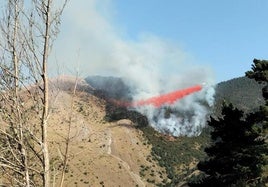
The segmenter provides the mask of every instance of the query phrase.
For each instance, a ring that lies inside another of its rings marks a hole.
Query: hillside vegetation
[[[135,128],[141,130],[145,139],[144,144],[152,145],[151,153],[151,157],[147,159],[156,161],[160,166],[165,168],[167,177],[163,182],[158,184],[160,186],[164,185],[171,186],[178,184],[183,184],[190,176],[196,172],[196,164],[201,160],[205,158],[204,148],[208,146],[210,141],[209,136],[209,129],[205,128],[200,136],[196,137],[180,137],[178,138],[165,135],[159,133],[149,126],[148,121],[145,116],[135,111],[129,111],[124,107],[116,105],[112,102],[106,102],[106,114],[104,119],[108,121],[113,122],[123,119],[129,119],[136,125]],[[264,103],[262,96],[261,90],[263,86],[252,80],[245,77],[242,77],[219,83],[216,87],[216,91],[214,111],[213,115],[218,116],[223,101],[228,102],[232,102],[235,106],[244,110],[247,112],[251,112],[257,110],[260,105]],[[116,96],[127,92],[121,92],[121,88],[125,88],[124,91],[129,90],[121,79],[111,79],[117,82],[108,85],[110,85],[120,85],[118,90],[114,90],[110,93],[105,89],[103,89],[105,97],[103,98],[110,98],[109,95]],[[144,176],[146,171],[148,173],[149,167],[141,166],[139,175]],[[98,95],[102,89],[99,86],[94,95]],[[107,85],[103,81],[105,82],[105,78],[101,78],[101,81],[103,85]],[[155,184],[155,181],[148,180],[147,182]],[[154,176],[154,171],[150,175]],[[101,77],[94,77],[95,79]]]
[[[264,104],[265,102],[262,95],[262,88],[265,86],[262,84],[260,84],[253,80],[246,77],[238,77],[240,78],[235,78],[230,80],[219,83],[216,87],[215,103],[214,107],[215,111],[215,115],[217,116],[219,115],[222,103],[224,101],[228,103],[231,103],[236,107],[248,113],[249,112],[255,111],[260,108],[259,107],[259,106]]]
[[[111,79],[117,82],[102,83],[106,89],[102,90],[98,85],[88,85],[84,80],[80,80],[77,89],[77,94],[73,97],[72,92],[74,84],[74,78],[63,76],[51,81],[50,89],[53,93],[50,96],[54,98],[49,121],[49,148],[51,152],[51,165],[53,169],[53,175],[55,184],[59,183],[63,154],[66,144],[66,138],[69,132],[71,138],[69,143],[68,162],[65,172],[66,176],[64,182],[64,186],[124,186],[128,183],[128,186],[181,186],[185,184],[190,177],[198,173],[196,166],[199,161],[205,158],[204,148],[208,146],[210,142],[209,135],[210,130],[206,127],[200,136],[196,137],[174,137],[159,133],[149,126],[147,118],[143,115],[137,112],[115,104],[109,98],[121,98],[120,93],[128,95],[129,90],[121,79]],[[245,108],[249,111],[257,109],[259,105],[264,102],[261,98],[261,86],[246,78],[238,78],[233,80],[220,83],[217,87],[216,102],[215,106],[219,106],[224,99]],[[6,176],[0,176],[0,182],[8,184]],[[110,94],[109,89],[119,84],[119,90],[114,89]],[[74,106],[73,111],[71,111],[72,100],[74,100]],[[251,98],[260,98],[258,101]],[[70,124],[70,115],[73,116]],[[124,99],[130,99],[125,96]],[[71,128],[70,132],[67,130]]]

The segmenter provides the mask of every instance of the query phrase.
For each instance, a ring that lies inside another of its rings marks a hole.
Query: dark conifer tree
[[[252,71],[246,72],[246,76],[259,82],[266,84],[262,91],[267,104],[261,107],[260,111],[244,116],[243,111],[234,108],[231,104],[229,105],[224,104],[222,111],[222,117],[217,120],[213,118],[207,124],[212,127],[211,135],[212,145],[204,150],[209,157],[204,161],[199,162],[198,167],[199,170],[203,171],[203,177],[197,182],[189,183],[190,186],[206,187],[253,186],[265,186],[267,183],[267,179],[263,178],[263,169],[267,162],[267,155],[268,151],[267,144],[268,104],[268,60],[261,60],[253,59]]]
[[[264,83],[265,85],[262,90],[263,96],[265,99],[266,103],[265,105],[260,107],[260,111],[262,112],[265,117],[265,119],[263,122],[263,131],[264,137],[267,136],[268,120],[268,60],[262,60],[254,59],[253,61],[252,70],[246,72],[246,76],[252,79],[254,79],[258,82],[260,83]]]
[[[252,70],[246,72],[246,76],[252,79],[254,79],[259,82],[261,82],[259,81],[266,82],[267,84],[268,80],[268,60],[262,60],[254,59],[253,61]]]
[[[223,117],[217,120],[212,117],[208,125],[212,127],[211,138],[213,142],[211,146],[205,149],[208,156],[207,160],[198,163],[198,169],[205,173],[205,177],[195,184],[190,184],[190,186],[203,186],[210,187],[242,186],[251,185],[255,186],[262,183],[260,177],[262,172],[262,168],[265,163],[264,155],[267,153],[268,149],[264,141],[260,136],[260,129],[257,123],[262,121],[262,117],[259,113],[251,114],[245,117],[244,116],[242,111],[234,108],[231,104],[229,105],[224,105],[222,111]]]

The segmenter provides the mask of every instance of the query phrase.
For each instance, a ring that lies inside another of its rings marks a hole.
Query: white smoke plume
[[[115,24],[113,18],[116,14],[112,6],[112,1],[106,0],[101,1],[93,0],[80,0],[79,3],[76,1],[70,1],[65,11],[63,16],[61,33],[55,47],[58,54],[53,54],[57,59],[59,68],[72,69],[80,67],[80,72],[84,75],[99,75],[123,77],[127,84],[134,88],[133,96],[134,100],[144,99],[164,93],[193,86],[197,84],[207,83],[202,91],[188,96],[169,107],[174,111],[168,117],[164,108],[157,109],[151,106],[135,108],[147,116],[152,126],[159,131],[171,134],[175,136],[185,135],[189,136],[198,135],[204,126],[209,109],[213,104],[213,100],[214,90],[212,85],[214,84],[212,73],[209,67],[201,66],[194,62],[194,58],[172,42],[149,33],[140,33],[135,40],[126,39],[127,35],[122,28]],[[54,65],[50,68],[55,69]]]
[[[155,108],[152,106],[139,107],[137,110],[146,115],[149,120],[151,125],[157,130],[163,133],[169,134],[175,136],[198,136],[202,131],[206,124],[208,114],[210,113],[210,109],[213,105],[214,101],[214,97],[215,91],[213,86],[204,86],[202,90],[198,93],[193,94],[186,97],[176,102],[175,104],[159,108]]]

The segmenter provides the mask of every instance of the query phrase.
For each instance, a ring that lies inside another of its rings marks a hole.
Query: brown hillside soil
[[[72,100],[73,97],[70,91],[59,91],[53,104],[49,120],[49,132],[51,159],[51,164],[54,169],[53,173],[54,183],[59,184],[60,176],[60,172],[63,155],[66,145],[65,141],[68,136],[68,127],[71,125],[70,138],[71,136],[68,158],[68,166],[65,172],[64,186],[116,186],[154,186],[162,181],[166,177],[165,170],[157,165],[157,163],[150,158],[151,146],[145,143],[141,131],[135,128],[133,123],[127,119],[112,123],[109,123],[103,120],[105,113],[105,101],[101,100],[90,94],[83,92],[78,92],[74,99],[74,108],[71,112]],[[72,116],[71,124],[70,122],[70,116]],[[141,173],[141,168],[145,168],[142,172]]]

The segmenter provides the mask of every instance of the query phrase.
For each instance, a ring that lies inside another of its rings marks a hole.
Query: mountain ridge
[[[128,186],[180,186],[184,185],[192,174],[197,172],[196,167],[198,161],[205,158],[204,149],[210,142],[209,135],[209,129],[205,128],[199,137],[174,137],[162,134],[150,127],[147,118],[143,115],[133,110],[127,110],[125,107],[119,106],[109,100],[109,89],[104,92],[95,88],[84,80],[69,76],[62,76],[50,80],[51,102],[51,111],[48,123],[49,145],[49,149],[51,153],[51,165],[54,169],[53,173],[56,186],[59,182],[60,177],[59,172],[62,166],[63,151],[66,145],[66,139],[69,127],[71,136],[70,147],[68,154],[68,164],[65,174],[64,186],[124,186],[128,183]],[[224,99],[229,101],[228,97],[233,97],[231,93],[235,94],[235,91],[231,92],[230,89],[224,90],[226,88],[241,89],[242,85],[249,85],[251,88],[258,89],[257,93],[259,94],[262,86],[258,85],[254,87],[246,81],[238,87],[234,85],[240,84],[240,78],[228,82],[220,83],[216,89],[217,93],[222,95],[216,95],[216,101],[220,104]],[[73,90],[78,79],[78,83],[76,94],[73,94]],[[121,95],[115,92],[112,96],[118,97]],[[254,110],[258,108],[258,104],[251,109]],[[126,91],[126,87],[119,87]],[[249,95],[249,99],[256,96]],[[74,105],[72,110],[72,100]],[[0,175],[0,181],[3,180]]]

